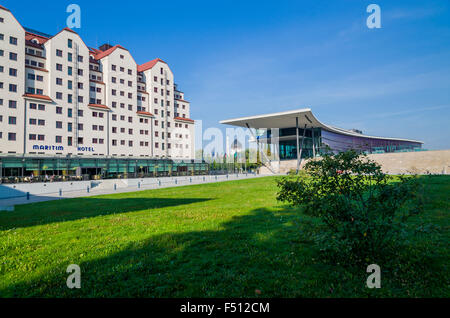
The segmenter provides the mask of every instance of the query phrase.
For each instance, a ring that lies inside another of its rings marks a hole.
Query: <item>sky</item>
[[[406,138],[424,141],[425,149],[450,149],[450,0],[369,1],[355,0],[267,1],[263,0],[155,1],[40,1],[38,6],[34,1],[0,0],[0,4],[10,9],[22,25],[53,35],[66,26],[66,7],[73,2],[81,7],[81,28],[76,30],[88,46],[97,47],[104,43],[120,44],[129,50],[138,64],[159,57],[168,63],[175,75],[175,81],[191,103],[191,118],[202,121],[203,128],[212,127],[226,128],[218,121],[232,118],[305,108],[311,108],[316,117],[324,123],[347,129],[356,128],[369,135]],[[365,9],[371,2],[381,7],[381,29],[369,29],[365,23],[369,15]]]

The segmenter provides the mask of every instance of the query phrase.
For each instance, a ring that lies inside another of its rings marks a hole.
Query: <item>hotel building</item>
[[[112,158],[120,165],[122,160],[160,159],[191,162],[195,155],[194,121],[190,117],[190,104],[184,98],[184,93],[179,90],[174,82],[174,74],[167,63],[158,58],[139,65],[128,50],[122,46],[105,44],[98,48],[89,47],[75,31],[65,28],[52,36],[23,27],[9,10],[0,5],[0,164],[9,161],[11,166],[14,158],[59,158],[76,158],[81,166],[70,169],[81,173],[79,167],[92,168],[91,159],[97,159],[95,166],[97,170],[99,161],[108,167]],[[147,164],[134,165],[148,168]],[[50,170],[65,170],[59,167]]]

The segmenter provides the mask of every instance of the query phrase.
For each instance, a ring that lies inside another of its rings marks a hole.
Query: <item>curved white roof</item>
[[[234,126],[247,127],[247,125],[251,128],[288,128],[295,127],[297,117],[298,119],[299,128],[307,127],[308,128],[321,128],[336,133],[344,135],[377,139],[401,141],[414,142],[424,144],[420,141],[407,139],[386,137],[370,136],[358,133],[348,130],[331,126],[320,122],[313,114],[310,108],[308,108],[275,113],[244,117],[220,121],[221,124],[233,125]]]

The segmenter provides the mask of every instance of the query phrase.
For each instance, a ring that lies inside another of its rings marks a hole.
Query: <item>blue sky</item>
[[[345,128],[357,128],[370,135],[401,137],[425,141],[426,149],[450,149],[450,1],[362,1],[356,0],[316,1],[227,1],[221,0],[199,1],[57,1],[41,1],[37,7],[34,1],[7,0],[0,3],[11,10],[24,26],[53,34],[65,26],[67,15],[66,8],[71,2],[80,5],[82,12],[82,26],[77,31],[89,46],[97,46],[106,42],[120,44],[130,50],[138,64],[159,57],[168,62],[175,74],[175,79],[191,103],[193,119],[202,119],[204,127],[219,126],[218,121],[223,119],[310,107],[321,122]],[[374,2],[381,7],[382,29],[368,29],[366,7]]]

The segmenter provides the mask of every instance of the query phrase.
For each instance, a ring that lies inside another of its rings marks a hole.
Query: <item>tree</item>
[[[412,215],[420,213],[423,209],[418,183],[415,177],[401,176],[395,177],[384,174],[380,166],[365,155],[352,151],[347,151],[336,155],[326,154],[320,159],[310,161],[304,166],[308,177],[288,176],[278,181],[279,192],[276,199],[298,206],[303,206],[306,213],[321,218],[325,228],[315,236],[322,252],[331,257],[338,258],[344,262],[365,262],[378,261],[382,258],[388,257],[402,241],[406,220]]]

